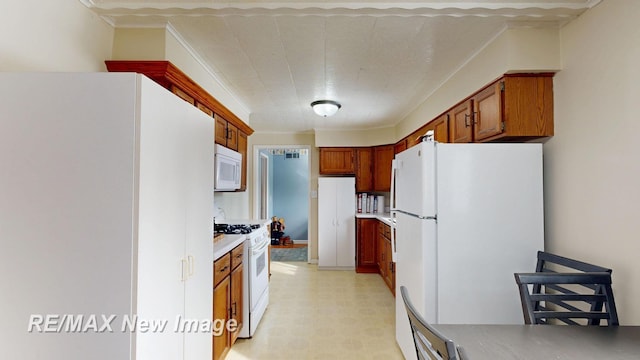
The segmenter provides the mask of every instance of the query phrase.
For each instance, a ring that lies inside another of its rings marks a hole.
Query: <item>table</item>
[[[512,360],[547,359],[568,360],[605,359],[636,360],[640,359],[640,326],[622,326],[614,327],[547,325],[449,325],[439,324],[434,326],[445,336],[453,340],[455,344],[463,347],[471,360]]]

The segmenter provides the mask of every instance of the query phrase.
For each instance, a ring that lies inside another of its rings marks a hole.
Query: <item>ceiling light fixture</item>
[[[334,115],[342,105],[335,101],[329,100],[318,100],[311,102],[311,106],[316,114],[320,116],[326,117]]]

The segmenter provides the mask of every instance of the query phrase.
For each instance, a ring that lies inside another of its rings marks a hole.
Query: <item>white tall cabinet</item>
[[[214,120],[142,75],[127,73],[0,73],[0,242],[0,269],[4,278],[0,286],[0,306],[3,316],[0,326],[3,357],[19,359],[211,359],[211,332],[175,329],[179,318],[205,322],[212,319],[213,205]],[[69,326],[69,316],[81,316],[81,327]],[[89,325],[93,315],[97,321],[97,329]],[[108,329],[103,318],[111,318]]]
[[[355,269],[355,264],[355,189],[355,177],[320,177],[318,181],[318,264],[319,268],[332,269]]]

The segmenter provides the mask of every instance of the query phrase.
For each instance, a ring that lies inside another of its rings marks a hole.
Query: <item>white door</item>
[[[355,178],[336,178],[336,206],[335,210],[336,222],[336,267],[355,267],[355,209],[356,205],[355,198]]]
[[[346,268],[355,268],[355,177],[348,178],[320,178],[318,190],[318,248],[319,258],[318,263],[319,267]]]
[[[400,292],[400,286],[405,286],[408,290],[409,295],[413,304],[421,315],[430,323],[437,323],[437,292],[436,279],[437,273],[436,250],[436,220],[421,219],[398,212],[396,220],[396,249],[397,253],[396,274],[396,339],[406,359],[416,359],[416,353],[405,307]]]
[[[436,215],[436,199],[435,194],[436,188],[435,177],[436,159],[435,154],[437,150],[434,142],[422,142],[396,155],[395,160],[395,208],[408,213],[426,217],[432,217]]]
[[[440,316],[439,323],[492,324],[522,324],[522,311],[520,302],[514,287],[513,272],[531,272],[535,267],[535,253],[544,247],[543,205],[542,144],[438,144],[438,243]],[[460,264],[470,269],[482,269],[482,271],[461,271]]]
[[[184,192],[186,201],[185,256],[184,263],[185,269],[184,318],[192,320],[212,319],[212,293],[213,275],[212,271],[213,253],[213,226],[212,222],[213,214],[213,191],[214,181],[213,170],[214,144],[211,140],[211,135],[214,131],[214,120],[198,109],[173,96],[181,108],[185,108],[183,116],[179,118],[183,131],[183,147],[177,151],[181,151],[184,164]],[[184,359],[188,360],[205,359],[210,359],[212,355],[211,334],[205,331],[184,331]]]
[[[182,359],[184,354],[183,334],[173,331],[172,326],[177,315],[184,315],[184,283],[181,278],[184,266],[186,218],[185,176],[186,160],[182,149],[192,146],[187,140],[181,122],[184,112],[184,107],[174,101],[181,101],[161,87],[151,83],[145,78],[140,78],[142,83],[142,101],[139,140],[140,153],[139,168],[139,204],[137,306],[137,314],[141,319],[159,321],[167,320],[172,323],[167,325],[163,331],[136,332],[136,359],[156,359],[161,358]]]
[[[336,252],[336,225],[335,210],[336,188],[335,183],[332,178],[318,178],[318,267],[334,267],[337,265]]]

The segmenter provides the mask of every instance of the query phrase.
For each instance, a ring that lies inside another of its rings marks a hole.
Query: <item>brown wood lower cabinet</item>
[[[215,324],[217,319],[224,319],[225,323],[227,322],[228,316],[227,306],[231,295],[230,278],[228,275],[214,288],[213,303],[213,319]],[[213,360],[222,359],[228,352],[231,346],[229,339],[229,334],[225,327],[222,332],[222,333],[217,336],[213,335]]]
[[[231,347],[237,339],[239,332],[243,325],[243,283],[242,279],[243,275],[243,244],[240,244],[230,252],[224,255],[214,262],[213,319],[215,326],[220,326],[221,320],[224,328],[220,334],[214,334],[213,339],[213,360],[222,359],[226,356]],[[237,326],[234,331],[228,331],[227,325],[232,318],[236,322]]]
[[[378,238],[377,236],[378,262],[379,272],[385,282],[393,294],[395,295],[395,264],[392,259],[391,236],[391,227],[381,222],[378,222]]]
[[[376,254],[377,225],[378,220],[374,218],[357,218],[356,225],[356,272],[361,273],[378,273],[378,268]]]

